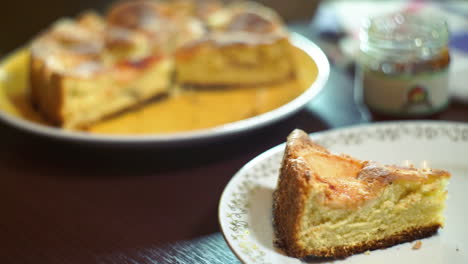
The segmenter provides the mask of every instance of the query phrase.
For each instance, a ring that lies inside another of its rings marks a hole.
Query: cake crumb
[[[417,241],[413,246],[412,249],[416,250],[421,248],[422,244],[422,242],[421,241]]]
[[[364,255],[370,255],[371,252],[368,250],[364,252]]]

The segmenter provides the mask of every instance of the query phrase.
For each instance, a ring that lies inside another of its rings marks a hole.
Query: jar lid
[[[405,52],[416,51],[422,51],[422,55],[430,55],[431,51],[439,49],[447,45],[449,37],[447,23],[443,18],[431,15],[417,14],[404,12],[400,12],[371,18],[365,20],[361,28],[360,37],[361,49],[365,51],[373,49],[399,51]]]

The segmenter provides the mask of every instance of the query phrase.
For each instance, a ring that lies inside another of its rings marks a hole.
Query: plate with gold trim
[[[219,203],[219,221],[224,238],[235,255],[244,263],[355,263],[365,264],[416,263],[468,263],[468,232],[466,202],[468,198],[468,124],[449,122],[412,121],[414,122],[387,122],[356,126],[311,134],[314,140],[336,153],[345,153],[366,160],[373,160],[384,163],[401,165],[411,163],[418,167],[425,166],[448,170],[452,175],[448,187],[447,207],[444,212],[446,219],[445,227],[434,236],[420,240],[423,245],[418,249],[413,249],[414,242],[404,243],[385,249],[371,251],[369,254],[358,254],[342,260],[316,260],[291,258],[273,246],[272,209],[272,194],[276,186],[280,165],[284,150],[284,144],[274,147],[255,158],[238,171],[226,186]]]
[[[119,144],[150,143],[160,145],[169,145],[202,141],[241,133],[261,127],[277,121],[296,112],[317,96],[324,86],[328,78],[329,72],[329,63],[323,51],[311,41],[297,33],[291,33],[291,39],[294,49],[297,79],[274,85],[265,85],[257,87],[242,87],[242,91],[233,89],[211,93],[205,89],[197,91],[195,100],[190,94],[190,90],[182,95],[170,96],[171,100],[156,101],[113,118],[100,122],[87,131],[68,131],[48,125],[32,107],[28,95],[29,88],[28,81],[28,53],[27,48],[20,49],[3,59],[0,63],[0,120],[16,128],[39,135],[51,138],[84,143],[115,143]],[[232,120],[225,121],[222,116],[218,115],[210,119],[195,117],[187,121],[193,111],[205,113],[218,113],[223,107],[239,109],[234,111]],[[242,106],[246,99],[259,98],[263,101],[271,99],[271,104],[263,104],[260,110],[251,111]],[[196,105],[179,108],[176,112],[159,111],[163,109],[174,109],[179,101],[195,101],[206,102],[207,107],[199,109]],[[223,100],[224,104],[210,104],[216,100]],[[297,87],[297,94],[291,94],[292,86]],[[197,124],[194,128],[185,126],[191,122]],[[166,129],[157,124],[172,124]]]

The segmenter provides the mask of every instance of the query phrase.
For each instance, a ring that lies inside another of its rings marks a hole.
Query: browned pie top
[[[203,26],[200,21],[189,15],[181,16],[172,9],[181,6],[171,2],[161,2],[146,0],[127,1],[119,2],[112,6],[104,18],[96,13],[88,11],[74,19],[61,19],[37,37],[31,45],[31,52],[34,57],[43,60],[48,69],[70,76],[83,77],[89,77],[94,74],[112,71],[122,71],[123,66],[146,65],[148,61],[154,61],[171,54],[175,49],[189,42],[199,38],[205,34]],[[133,69],[142,67],[129,67]]]
[[[333,154],[323,147],[313,142],[305,132],[300,130],[294,130],[287,139],[287,152],[294,155],[289,155],[289,159],[295,159],[295,162],[300,162],[306,164],[304,175],[309,175],[308,184],[313,188],[324,188],[325,192],[325,196],[323,201],[325,205],[338,208],[350,208],[362,205],[367,201],[376,197],[385,186],[394,182],[405,181],[425,183],[434,177],[450,177],[449,173],[445,171],[433,169],[419,169],[412,167],[403,167],[392,165],[382,165],[376,162],[370,161],[362,161],[346,155],[339,155]]]
[[[223,8],[212,8],[211,12],[207,12],[202,19],[209,30],[209,34],[205,35],[197,41],[191,43],[178,52],[184,54],[190,53],[194,49],[209,45],[223,46],[230,45],[256,45],[269,44],[273,43],[279,39],[289,38],[281,20],[275,12],[268,8],[253,2],[245,1],[234,3]]]

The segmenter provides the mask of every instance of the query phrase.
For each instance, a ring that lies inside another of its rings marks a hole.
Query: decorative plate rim
[[[308,134],[314,139],[324,146],[329,147],[336,143],[353,144],[357,144],[362,143],[364,138],[368,139],[372,132],[380,139],[387,140],[396,140],[402,136],[411,136],[419,138],[433,139],[440,136],[444,136],[455,142],[463,141],[468,143],[468,124],[463,122],[428,120],[421,120],[417,121],[397,121],[369,123],[365,123]],[[248,162],[240,169],[232,177],[225,187],[221,195],[218,206],[218,222],[224,239],[235,256],[243,263],[270,263],[264,261],[261,257],[267,254],[260,249],[258,255],[253,257],[249,261],[237,251],[237,248],[228,236],[228,226],[223,225],[223,207],[227,206],[229,196],[228,191],[233,189],[239,177],[244,177],[245,172],[248,171],[265,160],[276,155],[282,155],[286,143],[282,143],[260,154]],[[245,223],[245,231],[249,234],[248,223]],[[237,213],[232,210],[229,213]],[[252,188],[246,192],[254,190]]]
[[[324,53],[315,43],[298,33],[292,31],[291,36],[292,44],[305,52],[313,59],[318,68],[317,78],[311,86],[300,95],[290,102],[271,111],[249,118],[215,127],[211,128],[192,131],[164,134],[130,135],[120,135],[92,134],[84,132],[80,132],[66,131],[61,129],[38,124],[19,118],[5,112],[0,109],[0,120],[7,124],[20,130],[47,137],[69,141],[77,141],[85,143],[131,144],[146,143],[155,143],[163,145],[167,145],[176,144],[184,142],[204,140],[232,135],[262,127],[277,121],[290,115],[298,111],[319,94],[323,89],[328,79],[330,71],[329,61]]]

